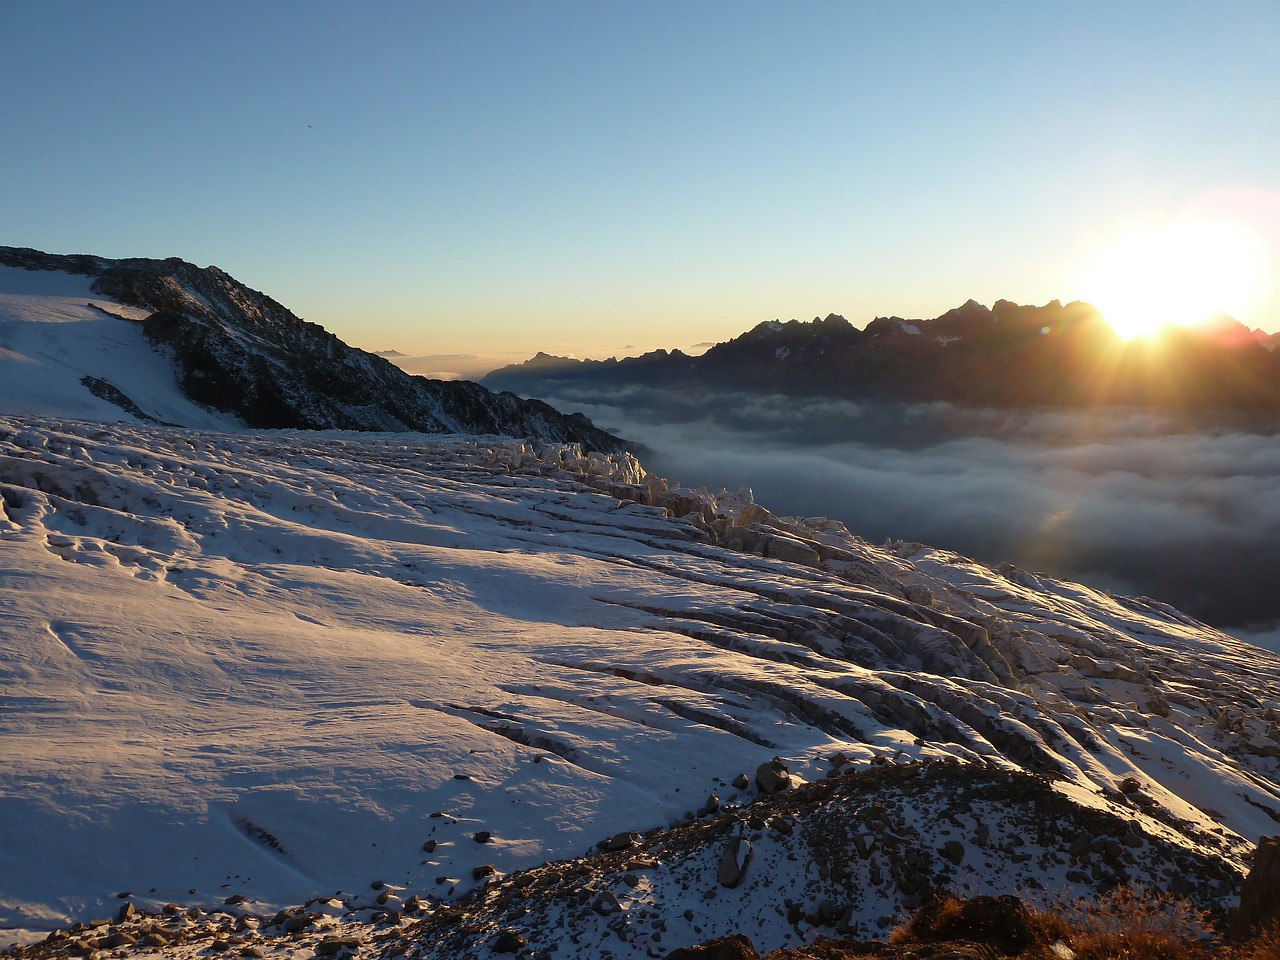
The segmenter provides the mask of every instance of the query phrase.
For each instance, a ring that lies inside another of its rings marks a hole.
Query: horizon
[[[1280,134],[1263,123],[1279,80],[1280,9],[1254,2],[1213,10],[1189,4],[1083,5],[1060,11],[930,4],[908,10],[829,4],[786,10],[762,4],[601,8],[574,3],[448,9],[393,5],[362,16],[337,3],[174,7],[148,1],[110,10],[62,3],[0,9],[0,26],[12,42],[0,75],[28,95],[5,104],[8,243],[61,253],[182,259],[220,268],[360,348],[418,356],[474,354],[607,356],[727,340],[762,321],[841,314],[859,326],[877,316],[932,318],[965,301],[1204,304],[1268,332],[1280,331]]]

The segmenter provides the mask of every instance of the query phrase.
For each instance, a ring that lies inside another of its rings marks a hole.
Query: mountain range
[[[550,383],[601,383],[677,387],[691,385],[797,395],[917,402],[943,401],[966,406],[1006,407],[1127,405],[1181,413],[1280,416],[1280,357],[1273,340],[1227,317],[1197,327],[1169,327],[1157,338],[1120,339],[1093,306],[1080,302],[1025,307],[1002,299],[989,308],[972,300],[931,320],[879,317],[860,329],[836,314],[806,322],[768,321],[695,357],[665,349],[626,359],[578,360],[540,353],[525,363],[504,367],[481,378],[484,384],[536,395]]]
[[[658,958],[733,933],[746,933],[764,951],[812,944],[823,936],[882,941],[916,909],[947,893],[1100,904],[1123,890],[1164,892],[1220,916],[1237,902],[1265,835],[1280,831],[1280,656],[1226,635],[1159,601],[1123,596],[917,543],[871,544],[832,519],[780,516],[742,490],[686,488],[646,469],[634,453],[545,437],[547,418],[474,425],[451,412],[409,427],[396,390],[433,411],[441,395],[409,377],[375,391],[315,380],[382,368],[219,273],[167,261],[39,260],[0,267],[0,940],[13,956]],[[265,398],[267,423],[215,384]]]

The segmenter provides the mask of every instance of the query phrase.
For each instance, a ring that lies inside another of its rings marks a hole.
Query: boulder
[[[1235,917],[1234,931],[1241,939],[1273,925],[1280,924],[1280,835],[1262,837],[1254,854],[1252,867],[1242,886],[1240,904]]]
[[[761,764],[755,772],[755,782],[760,792],[767,795],[772,795],[790,788],[792,784],[788,768],[779,757],[774,757],[771,761]]]
[[[965,848],[963,844],[958,841],[952,840],[948,840],[943,845],[940,851],[944,857],[954,865],[958,866],[962,863],[965,853]]]
[[[492,949],[494,953],[503,954],[515,954],[528,943],[526,939],[513,931],[506,931],[498,936],[493,943]]]
[[[720,885],[730,889],[736,887],[741,883],[752,856],[752,844],[744,838],[739,836],[731,836],[725,849],[719,865],[717,878]]]

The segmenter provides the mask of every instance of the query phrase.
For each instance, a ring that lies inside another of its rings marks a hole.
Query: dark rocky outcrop
[[[384,358],[350,346],[316,324],[303,321],[273,299],[242,284],[216,267],[200,268],[176,258],[113,260],[83,255],[61,256],[23,248],[0,247],[0,263],[30,270],[55,270],[93,277],[92,289],[103,297],[151,312],[140,324],[147,339],[171,357],[182,390],[191,400],[238,417],[254,428],[334,429],[504,435],[578,444],[589,450],[612,452],[625,448],[623,440],[597,428],[581,414],[565,415],[544,403],[494,391],[467,381],[438,381],[409,375]],[[126,410],[128,384],[101,385]]]
[[[1253,865],[1242,886],[1240,904],[1235,917],[1234,933],[1242,938],[1269,928],[1280,928],[1280,835],[1262,837],[1254,854]]]

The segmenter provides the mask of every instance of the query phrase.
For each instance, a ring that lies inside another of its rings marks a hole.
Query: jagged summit
[[[861,330],[836,314],[809,322],[768,320],[696,357],[649,355],[612,362],[540,360],[496,370],[481,381],[536,396],[550,382],[594,381],[620,385],[630,383],[684,388],[713,386],[773,393],[903,402],[942,401],[968,406],[1009,407],[1128,405],[1196,415],[1280,417],[1280,358],[1269,342],[1228,317],[1198,327],[1169,329],[1156,347],[1143,341],[1123,342],[1089,303],[1053,301],[1037,307],[1000,299],[990,308],[972,299],[934,319],[875,318]]]
[[[272,298],[241,283],[217,267],[201,268],[179,259],[109,259],[84,255],[52,255],[24,248],[0,247],[0,266],[10,267],[10,278],[21,286],[21,272],[44,272],[88,279],[87,293],[98,299],[87,304],[63,304],[60,309],[79,309],[78,319],[104,321],[103,313],[118,321],[115,333],[142,338],[171,361],[182,396],[200,406],[230,415],[252,428],[341,429],[508,435],[582,444],[592,449],[619,450],[623,441],[595,427],[582,415],[565,416],[544,403],[490,391],[474,383],[435,381],[406,374],[386,358],[351,347],[316,324],[302,320]],[[114,373],[86,368],[84,389],[132,414],[134,409],[165,421],[134,399],[129,368]],[[103,360],[83,350],[78,356],[90,366]],[[42,333],[52,335],[57,329],[46,322]]]

